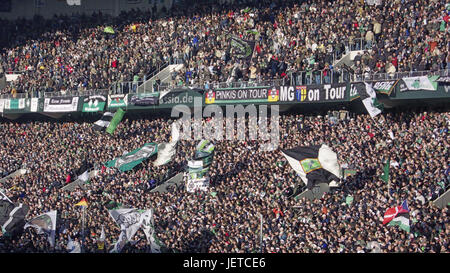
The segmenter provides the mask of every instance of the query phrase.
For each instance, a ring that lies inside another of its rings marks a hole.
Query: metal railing
[[[438,75],[441,76],[449,76],[450,72],[450,68],[445,70],[431,71],[413,71],[407,72],[385,73],[378,73],[372,74],[368,73],[358,74],[354,74],[352,80],[353,82],[368,81],[392,80],[397,80],[403,78],[409,77],[432,76]]]
[[[64,91],[48,92],[43,92],[44,94],[43,98],[44,97],[63,97],[78,96],[82,96],[101,95],[107,95],[110,93],[108,89],[96,89],[94,90],[68,90]]]
[[[450,76],[450,69],[434,71],[418,71],[387,73],[372,73],[354,74],[342,69],[340,71],[332,70],[292,71],[288,71],[288,77],[279,79],[252,81],[222,82],[216,83],[200,83],[187,85],[185,84],[182,85],[170,83],[154,84],[153,89],[154,92],[160,92],[168,89],[172,89],[177,87],[188,86],[192,88],[208,89],[229,88],[241,88],[267,86],[302,85],[327,84],[368,81],[396,80],[407,77],[424,76],[431,75]],[[45,92],[41,91],[28,93],[4,94],[0,95],[1,99],[21,98],[75,96],[103,95],[114,94],[138,93],[138,86],[144,83],[144,81],[126,82],[119,82],[113,83],[109,89],[79,90],[71,90],[51,92]]]
[[[11,94],[4,94],[0,95],[0,98],[3,99],[14,99],[29,98],[30,96],[30,94],[28,93],[16,93],[15,95]]]

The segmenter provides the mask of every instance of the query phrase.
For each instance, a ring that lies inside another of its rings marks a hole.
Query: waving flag
[[[308,189],[312,189],[315,184],[324,183],[329,183],[333,181],[336,183],[341,179],[341,169],[337,158],[337,154],[331,150],[331,148],[324,144],[322,145],[297,147],[293,149],[286,150],[282,150],[282,153],[286,158],[291,166],[301,178],[303,182],[307,185]]]
[[[367,111],[372,118],[373,118],[382,112],[383,106],[377,99],[376,93],[371,84],[365,82],[363,83],[359,83],[355,85],[358,93]]]
[[[88,204],[85,198],[82,198],[82,200],[76,204],[75,205],[75,206],[79,206],[86,207],[88,206]]]
[[[48,238],[50,244],[53,248],[55,245],[55,237],[56,227],[57,211],[53,210],[46,213],[40,215],[32,219],[28,222],[25,224],[24,229],[31,227],[35,228],[37,233],[40,234],[46,234]]]
[[[391,226],[398,226],[402,229],[408,232],[410,232],[409,214],[409,210],[407,205],[406,200],[401,204],[403,205],[391,208],[390,208],[385,212],[384,217],[383,225],[389,224],[387,225]]]
[[[93,129],[98,131],[105,130],[109,125],[114,115],[112,112],[105,112],[102,117],[102,118],[95,122],[94,125]]]
[[[68,252],[69,253],[81,253],[81,246],[79,242],[75,241],[73,241],[69,234],[69,241],[67,245],[66,249]]]
[[[113,135],[116,128],[122,119],[125,114],[125,110],[124,112],[120,107],[115,113],[108,126],[106,129],[106,133],[107,132],[112,135]]]
[[[4,197],[1,197],[0,204],[0,227],[3,234],[8,233],[6,234],[14,235],[22,230],[25,224],[25,220],[24,219],[27,214],[29,210],[28,206],[24,204],[19,204],[17,205],[13,204],[4,194]]]
[[[143,146],[128,153],[118,158],[112,160],[105,163],[106,166],[112,168],[112,167],[117,168],[122,172],[130,170],[141,163],[148,158],[152,156],[158,152],[158,145],[155,143],[145,143]]]
[[[381,178],[385,183],[389,183],[389,174],[390,160],[388,159],[383,168],[383,176],[382,174]]]

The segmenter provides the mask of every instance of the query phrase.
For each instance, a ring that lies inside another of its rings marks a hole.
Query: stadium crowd
[[[386,73],[448,69],[450,61],[448,31],[449,6],[444,0],[382,1],[381,5],[369,5],[361,1],[340,0],[336,1],[265,1],[257,1],[257,6],[245,3],[229,5],[192,5],[183,9],[171,9],[163,16],[156,17],[156,13],[137,10],[122,13],[115,18],[99,13],[91,15],[56,16],[49,20],[37,17],[32,20],[0,21],[0,31],[6,39],[0,52],[0,63],[7,74],[22,70],[21,77],[1,90],[2,94],[30,93],[36,95],[38,91],[47,91],[109,89],[118,82],[140,82],[166,63],[184,63],[184,69],[172,72],[172,84],[191,84],[206,85],[219,82],[246,81],[258,81],[291,77],[298,83],[307,84],[336,81],[343,70],[333,67],[334,61],[350,50],[366,50],[364,54],[357,56],[353,67],[354,73]],[[239,60],[229,51],[229,39],[231,35],[247,40],[256,41],[255,50],[250,63]],[[105,27],[114,28],[114,34],[104,33]]]
[[[27,219],[54,209],[58,211],[55,248],[51,248],[45,235],[37,235],[34,229],[27,229],[17,238],[3,236],[0,240],[0,252],[67,252],[68,238],[81,242],[81,208],[75,206],[84,196],[87,200],[84,250],[88,252],[102,252],[108,250],[98,250],[97,243],[103,226],[106,234],[106,249],[110,249],[121,231],[107,212],[110,205],[144,209],[153,208],[157,236],[170,252],[220,252],[245,253],[260,252],[259,214],[263,215],[263,251],[273,253],[302,252],[442,252],[449,252],[449,237],[450,231],[448,206],[440,210],[430,202],[447,189],[450,181],[448,156],[450,116],[449,112],[384,112],[374,120],[368,115],[350,114],[343,119],[333,120],[328,116],[291,114],[281,115],[279,119],[280,145],[275,151],[259,151],[260,141],[215,141],[215,156],[210,169],[211,185],[208,192],[187,193],[184,186],[172,187],[167,193],[149,192],[164,179],[168,171],[179,172],[193,154],[197,141],[182,140],[178,141],[176,157],[166,166],[154,167],[152,158],[130,171],[122,173],[112,168],[101,168],[103,163],[150,142],[168,142],[171,136],[171,118],[157,118],[123,119],[113,136],[92,129],[94,125],[88,121],[39,121],[5,122],[0,124],[1,154],[0,163],[9,173],[19,161],[28,170],[27,174],[4,181],[1,186],[13,202],[27,204],[30,208]],[[290,198],[291,191],[300,180],[281,154],[280,149],[308,145],[319,145],[325,143],[337,152],[340,164],[344,167],[358,170],[356,174],[345,178],[342,185],[312,201]],[[68,173],[78,168],[85,158],[100,171],[83,189],[77,188],[73,191],[62,190]],[[411,233],[382,224],[384,212],[391,207],[400,205],[403,200],[407,200],[411,219]],[[139,230],[131,242],[126,245],[122,252],[149,252],[149,247],[143,231]],[[389,185],[380,179],[384,163],[389,157],[391,164]],[[388,134],[388,130],[393,132],[394,140]]]

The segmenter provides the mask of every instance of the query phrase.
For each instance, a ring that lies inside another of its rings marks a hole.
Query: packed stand
[[[38,17],[30,21],[22,20],[12,22],[1,20],[0,29],[8,39],[3,48],[0,60],[6,72],[22,71],[22,76],[2,90],[1,94],[32,93],[72,90],[116,89],[120,82],[133,82],[137,85],[165,64],[184,63],[184,68],[179,71],[171,71],[171,85],[197,85],[208,88],[215,82],[260,81],[275,79],[292,79],[296,84],[335,83],[350,71],[358,74],[449,69],[448,15],[450,7],[443,0],[427,1],[385,1],[380,5],[368,5],[360,1],[341,0],[332,2],[326,1],[258,1],[258,6],[244,4],[229,6],[218,6],[192,5],[183,9],[171,9],[164,18],[157,18],[155,12],[134,10],[126,12],[115,18],[100,14],[92,15],[57,16],[49,21]],[[256,41],[255,50],[251,60],[238,59],[228,52],[230,34],[243,39]],[[350,50],[367,50],[356,58],[354,68],[346,69],[333,67],[334,61]],[[106,26],[113,26],[114,35],[103,32]]]
[[[171,120],[166,118],[124,120],[118,127],[114,136],[93,130],[91,123],[86,121],[40,122],[3,122],[0,132],[3,143],[0,147],[1,153],[10,155],[0,159],[1,166],[9,166],[11,161],[22,162],[28,173],[6,181],[1,185],[12,202],[27,204],[30,208],[27,219],[54,209],[58,211],[58,216],[55,248],[50,247],[45,235],[37,235],[33,229],[28,229],[18,238],[1,237],[0,252],[67,252],[68,238],[81,242],[81,208],[74,206],[83,197],[87,199],[84,252],[101,252],[96,245],[103,225],[106,235],[106,248],[110,249],[119,236],[120,230],[108,213],[108,203],[154,211],[157,236],[170,252],[260,252],[259,215],[263,215],[263,252],[270,252],[422,252],[449,252],[449,237],[450,231],[448,206],[440,210],[430,202],[447,190],[450,182],[448,157],[450,116],[449,112],[390,112],[378,117],[383,123],[375,122],[367,115],[351,115],[344,120],[332,121],[326,116],[281,115],[280,120],[280,146],[274,151],[260,151],[260,141],[215,141],[216,149],[215,157],[210,169],[211,185],[209,192],[188,193],[183,185],[163,193],[149,192],[167,178],[167,172],[178,173],[192,156],[197,141],[179,140],[176,156],[168,165],[155,167],[150,159],[132,170],[123,173],[111,168],[101,168],[105,162],[141,146],[147,142],[168,142],[171,135]],[[324,143],[336,150],[341,165],[358,170],[356,175],[347,177],[341,186],[313,201],[297,200],[289,196],[300,180],[281,154],[280,149],[306,145],[319,145]],[[407,199],[411,217],[411,233],[381,224],[385,210],[398,204]],[[78,167],[86,157],[100,172],[85,185],[85,189],[63,190],[67,174]],[[131,242],[121,252],[149,252],[149,245],[140,229]],[[380,178],[384,161],[389,157],[391,161],[391,178],[389,186]],[[394,133],[394,141],[385,133],[389,130]],[[345,203],[348,196],[353,196],[353,203]]]

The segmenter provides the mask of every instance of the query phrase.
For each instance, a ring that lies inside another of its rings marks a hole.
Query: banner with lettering
[[[108,107],[109,109],[116,108],[122,108],[127,107],[128,103],[128,94],[118,94],[114,95],[109,95],[108,98]]]
[[[103,111],[105,107],[106,103],[106,96],[100,95],[94,95],[92,96],[84,97],[83,102],[82,112],[96,112]]]
[[[79,97],[55,97],[51,98],[45,98],[44,101],[44,109],[43,107],[44,112],[74,112],[78,110],[78,105]]]

